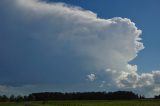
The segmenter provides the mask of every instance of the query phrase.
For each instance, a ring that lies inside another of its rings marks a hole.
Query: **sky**
[[[150,97],[160,93],[160,77],[159,56],[160,48],[158,47],[159,43],[159,32],[160,14],[158,14],[160,1],[158,0],[142,0],[140,1],[136,0],[132,1],[124,0],[119,1],[115,0],[46,0],[0,0],[0,50],[1,48],[0,57],[0,93],[8,95],[15,94],[20,94],[22,95],[34,92],[49,91],[71,92],[76,91],[105,91],[128,90]]]

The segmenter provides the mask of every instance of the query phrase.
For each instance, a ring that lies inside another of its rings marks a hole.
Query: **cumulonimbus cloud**
[[[0,24],[1,22],[0,31],[0,47],[2,52],[0,54],[0,61],[1,65],[0,69],[1,75],[0,83],[4,85],[19,86],[27,84],[29,85],[40,84],[52,84],[55,86],[62,86],[73,85],[79,83],[84,83],[87,75],[87,73],[89,78],[95,77],[101,88],[113,88],[125,90],[132,90],[139,93],[151,96],[160,92],[159,80],[160,76],[160,71],[153,71],[150,73],[137,74],[137,65],[132,65],[128,63],[135,58],[140,50],[144,49],[143,43],[139,41],[142,39],[140,38],[141,32],[130,19],[117,17],[110,19],[104,19],[98,18],[96,14],[90,11],[85,10],[79,7],[75,7],[60,3],[47,3],[46,1],[38,0],[0,0]],[[95,74],[89,74],[91,73],[97,73]]]

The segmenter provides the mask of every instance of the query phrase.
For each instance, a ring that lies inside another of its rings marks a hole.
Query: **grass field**
[[[121,100],[113,100],[115,101],[111,100],[89,100],[91,101],[84,100],[80,101],[80,100],[78,101],[50,101],[43,103],[45,102],[34,102],[22,103],[24,102],[16,103],[12,102],[0,103],[0,106],[160,106],[160,100],[127,100],[129,101]]]

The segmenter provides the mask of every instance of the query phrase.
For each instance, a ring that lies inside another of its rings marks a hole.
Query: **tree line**
[[[39,101],[56,100],[125,100],[140,99],[144,99],[145,97],[134,93],[129,91],[117,91],[115,92],[73,92],[69,93],[55,92],[46,92],[34,93],[30,94],[27,96],[16,96],[12,95],[9,97],[8,97],[5,95],[0,96],[0,102],[5,102],[9,101],[13,102],[30,101]],[[156,98],[160,97],[160,96],[155,96],[155,98]]]
[[[160,95],[158,95],[153,98],[157,99],[160,99]]]
[[[34,93],[29,95],[35,97],[35,100],[41,101],[42,100],[114,100],[119,99],[117,100],[124,99],[138,99],[143,97],[141,96],[137,96],[139,95],[132,93],[134,92],[124,91],[119,91],[115,92],[107,92],[109,93],[103,92],[78,92],[68,93],[54,92],[50,92]]]

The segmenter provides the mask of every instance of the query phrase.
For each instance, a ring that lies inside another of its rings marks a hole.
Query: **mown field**
[[[55,101],[39,102],[21,102],[17,103],[13,102],[0,103],[0,106],[160,106],[160,100],[94,100],[96,101],[92,100],[81,100],[77,101],[75,100],[73,101]]]

